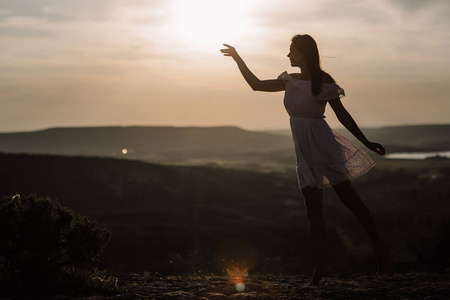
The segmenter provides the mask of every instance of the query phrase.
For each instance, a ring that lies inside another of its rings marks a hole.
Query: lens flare
[[[235,285],[235,288],[237,292],[243,292],[245,289],[245,284],[243,283],[239,283]]]
[[[229,278],[234,282],[236,291],[241,292],[245,291],[245,286],[244,281],[245,279],[248,275],[248,267],[242,266],[232,266],[226,269]]]
[[[225,272],[230,280],[234,285],[237,292],[242,292],[247,288],[244,282],[249,276],[248,272],[255,266],[258,258],[258,250],[250,243],[241,239],[235,239],[226,241],[220,244],[216,252],[215,257],[216,262],[221,269]]]

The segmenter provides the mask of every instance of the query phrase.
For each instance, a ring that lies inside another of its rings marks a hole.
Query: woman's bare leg
[[[313,242],[314,256],[314,270],[313,277],[309,285],[315,286],[318,285],[321,279],[324,275],[326,258],[325,249],[325,228],[323,212],[323,194],[321,189],[309,187],[302,188],[302,193],[304,197],[305,206],[309,221],[312,241]]]
[[[346,181],[333,186],[335,191],[344,205],[352,211],[369,236],[373,246],[377,261],[378,269],[377,274],[381,274],[386,272],[389,253],[389,247],[381,238],[376,226],[372,215],[366,205],[362,201],[350,181]]]

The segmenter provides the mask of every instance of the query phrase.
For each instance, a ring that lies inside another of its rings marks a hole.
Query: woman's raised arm
[[[251,72],[242,59],[238,54],[235,48],[227,44],[222,44],[227,48],[219,50],[226,56],[231,56],[236,62],[241,73],[246,81],[254,91],[259,91],[274,92],[281,91],[285,90],[285,84],[284,80],[280,79],[266,80],[260,80]]]

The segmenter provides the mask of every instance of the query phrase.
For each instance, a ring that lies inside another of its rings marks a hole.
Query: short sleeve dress
[[[341,135],[332,130],[324,119],[325,108],[328,100],[333,100],[345,96],[344,90],[334,83],[323,83],[320,95],[314,96],[311,90],[311,82],[294,78],[285,71],[278,78],[284,80],[286,85],[284,100],[284,105],[290,117],[290,123],[297,161],[297,175],[300,188],[310,186],[322,189],[362,175],[368,171],[375,165],[370,156]]]

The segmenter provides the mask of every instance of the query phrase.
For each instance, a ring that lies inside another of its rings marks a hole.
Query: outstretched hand
[[[224,55],[225,56],[231,56],[235,61],[239,56],[235,48],[230,45],[226,44],[222,44],[226,47],[227,47],[226,49],[222,49],[220,50]]]
[[[385,154],[385,150],[383,146],[381,144],[370,142],[369,141],[366,145],[366,147],[375,152],[381,156],[383,156]]]

